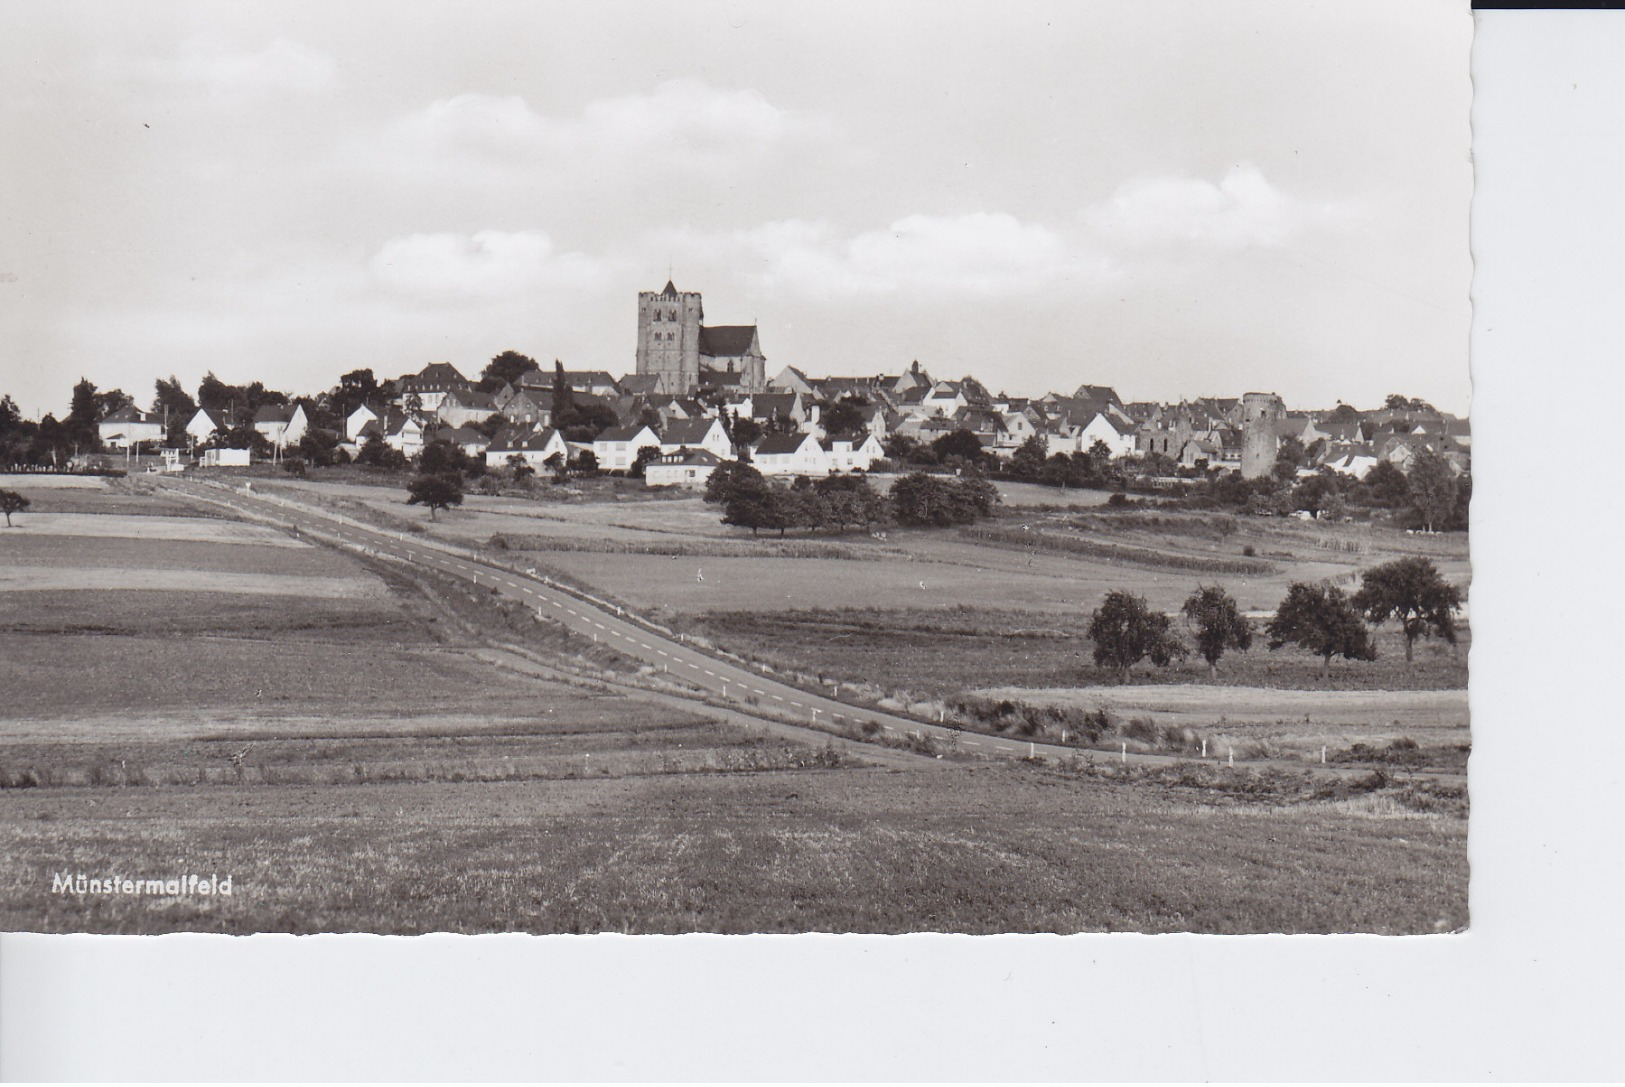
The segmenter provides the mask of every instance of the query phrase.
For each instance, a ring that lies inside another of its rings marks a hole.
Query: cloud
[[[1168,176],[1136,179],[1122,184],[1108,200],[1085,209],[1081,218],[1103,237],[1131,246],[1145,245],[1190,244],[1220,247],[1276,246],[1284,243],[1306,226],[1341,223],[1349,218],[1353,208],[1343,204],[1315,204],[1295,199],[1271,184],[1252,163],[1242,163],[1229,170],[1217,184],[1201,179]]]
[[[814,295],[948,294],[958,296],[1004,296],[1102,280],[1110,271],[1099,257],[1076,249],[1048,227],[1024,223],[1005,213],[978,212],[946,216],[915,214],[896,220],[888,226],[843,237],[823,221],[783,220],[743,231],[711,236],[672,231],[658,239],[665,251],[692,254],[713,265],[729,264],[770,287],[783,287]]]
[[[104,67],[127,79],[162,86],[201,90],[214,97],[232,99],[260,97],[283,92],[312,93],[327,89],[335,79],[336,64],[330,56],[280,36],[257,51],[239,49],[218,38],[199,35],[184,40],[174,57],[104,58]]]
[[[556,253],[550,235],[540,230],[509,232],[486,230],[470,234],[456,233],[415,234],[387,241],[367,263],[374,282],[386,291],[434,300],[451,301],[472,298],[510,298],[546,289],[601,287],[606,278],[604,263],[580,253]]]
[[[588,103],[576,117],[556,117],[539,112],[522,97],[470,93],[439,100],[396,122],[385,136],[386,149],[411,157],[443,159],[447,156],[505,161],[521,164],[561,163],[587,172],[612,164],[659,164],[660,168],[714,169],[723,164],[738,164],[795,138],[806,138],[824,128],[821,120],[777,109],[752,89],[718,89],[692,79],[665,82],[649,93],[615,97]]]

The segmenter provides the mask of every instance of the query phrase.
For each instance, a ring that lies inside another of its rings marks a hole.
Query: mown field
[[[0,566],[23,570],[193,571],[210,584],[189,589],[11,588],[0,593],[0,808],[0,929],[45,931],[722,932],[868,931],[1446,931],[1467,924],[1466,795],[1460,786],[1415,776],[1399,765],[1351,775],[1185,764],[1150,773],[1086,756],[1038,765],[843,755],[812,733],[797,741],[581,680],[612,665],[606,650],[559,637],[524,611],[265,530],[201,517],[195,527],[142,521],[141,503],[179,520],[174,500],[149,499],[127,487],[76,488],[60,513],[107,518],[84,531],[0,532]],[[232,897],[80,897],[50,893],[51,874],[65,871],[153,878],[190,873],[232,875]],[[545,680],[495,665],[480,630],[555,664],[561,678]],[[366,591],[339,598],[267,587],[319,577],[366,585]],[[965,638],[1009,643],[1012,611]],[[1058,685],[995,663],[988,670],[1025,689]],[[961,663],[939,625],[936,641],[915,646]],[[1123,711],[1173,714],[1167,701]],[[960,670],[962,686],[985,675]]]
[[[490,780],[329,782],[312,773],[311,783],[147,787],[111,786],[10,791],[0,817],[9,864],[0,876],[5,927],[56,931],[711,932],[958,931],[1437,932],[1466,925],[1465,820],[1418,811],[1377,794],[1281,800],[1264,787],[1253,796],[1012,766],[919,771],[773,766],[783,752],[686,753],[683,769],[502,777]],[[49,873],[56,871],[231,874],[231,898],[76,898],[49,894]],[[499,756],[457,751],[454,765],[497,765]]]

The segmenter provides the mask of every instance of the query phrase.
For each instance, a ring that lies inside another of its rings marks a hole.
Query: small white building
[[[392,419],[383,438],[384,443],[409,458],[417,456],[421,452],[424,445],[426,428],[422,420],[415,415],[407,415]]]
[[[734,459],[733,445],[720,418],[692,418],[673,422],[666,426],[660,440],[661,454],[674,454],[684,449],[705,449],[719,461]]]
[[[768,435],[759,440],[752,452],[752,463],[764,476],[785,475],[825,476],[829,473],[828,457],[818,440],[810,432],[785,435]]]
[[[98,436],[103,444],[115,448],[127,448],[142,443],[160,442],[164,437],[164,429],[161,417],[141,411],[133,405],[128,405],[109,415],[98,423]]]
[[[511,457],[518,455],[535,471],[546,470],[548,460],[557,455],[569,461],[571,455],[567,444],[558,430],[554,428],[539,429],[526,432],[513,428],[508,428],[498,434],[484,451],[487,468],[507,468]]]
[[[676,486],[688,489],[702,489],[722,460],[706,449],[689,449],[682,452],[663,455],[645,465],[645,481],[648,486]]]
[[[280,448],[295,444],[301,439],[308,427],[308,421],[302,405],[273,405],[267,404],[260,407],[255,414],[253,424],[255,429],[275,447]]]
[[[884,457],[884,449],[878,438],[871,432],[862,432],[832,435],[827,440],[828,449],[826,455],[829,470],[845,472],[860,471],[867,472],[875,461]]]
[[[203,444],[215,436],[223,434],[230,429],[223,413],[212,409],[200,408],[187,423],[185,432],[194,444]]]
[[[377,421],[382,417],[379,411],[366,404],[360,404],[345,418],[345,437],[348,442],[360,442],[362,433],[368,423]]]
[[[625,471],[631,469],[635,463],[639,450],[647,446],[661,447],[661,438],[654,430],[645,424],[632,424],[612,427],[605,430],[594,440],[592,448],[600,471]]]

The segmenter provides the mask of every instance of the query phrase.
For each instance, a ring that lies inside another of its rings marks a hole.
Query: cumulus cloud
[[[606,269],[600,261],[579,253],[557,253],[547,232],[536,230],[510,232],[487,230],[470,234],[454,233],[416,234],[388,240],[368,262],[373,281],[387,291],[428,299],[509,298],[547,288],[594,287],[603,284]]]
[[[213,96],[228,98],[256,97],[279,92],[311,93],[324,90],[332,84],[337,66],[330,56],[280,36],[258,50],[241,49],[213,36],[194,36],[183,41],[172,57],[104,58],[104,66],[123,77],[160,86],[199,89]]]
[[[1188,243],[1220,247],[1273,246],[1282,244],[1306,226],[1341,222],[1351,214],[1347,205],[1315,204],[1293,198],[1269,182],[1253,163],[1241,163],[1231,169],[1216,183],[1202,179],[1166,176],[1135,179],[1120,186],[1108,200],[1083,210],[1083,220],[1104,237],[1132,246]]]
[[[659,155],[662,167],[714,165],[717,161],[773,147],[793,135],[804,135],[820,127],[817,119],[796,116],[773,106],[754,90],[724,90],[691,79],[663,83],[652,92],[600,100],[586,105],[577,117],[557,117],[539,112],[522,97],[466,94],[440,100],[395,123],[387,139],[407,153],[469,155],[526,161],[595,161]]]
[[[1109,273],[1102,259],[1079,251],[1048,227],[1024,223],[1005,213],[978,212],[946,216],[915,214],[896,220],[887,227],[844,236],[821,221],[787,220],[765,224],[749,230],[710,236],[682,234],[661,239],[667,249],[696,254],[713,264],[727,263],[749,272],[762,283],[820,295],[847,294],[938,293],[968,296],[998,296],[1048,289],[1070,282],[1095,282]]]

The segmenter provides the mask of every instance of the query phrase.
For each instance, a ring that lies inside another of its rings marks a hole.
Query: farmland
[[[0,878],[0,925],[48,931],[919,931],[1441,931],[1466,924],[1466,799],[1460,789],[1388,773],[1332,778],[1301,769],[1191,767],[1154,773],[1085,758],[1039,766],[838,751],[814,733],[787,735],[601,679],[637,671],[610,653],[447,583],[235,521],[125,483],[29,493],[35,504],[0,544],[0,657],[0,838],[12,863]],[[820,642],[842,647],[818,666],[902,680],[942,653],[941,694],[962,690],[1061,702],[1077,697],[1056,661],[1077,662],[1075,637],[1051,659],[986,656],[1025,624],[1075,634],[1078,604],[965,605],[949,591],[845,616],[867,639],[833,638],[835,577],[855,578],[875,598],[899,563],[922,580],[979,573],[955,556],[986,553],[983,578],[1065,583],[1039,563],[1063,572],[1080,561],[1067,553],[1027,556],[954,536],[894,533],[885,540],[829,540],[861,557],[745,559],[741,582],[786,578],[809,597],[787,616],[774,615],[759,585],[732,611],[677,589],[729,568],[660,553],[520,552],[542,561],[625,559],[682,573],[610,579],[596,566],[575,572],[617,596],[807,665]],[[1128,687],[1111,709],[1181,725],[1217,715],[1238,735],[1297,754],[1322,735],[1407,735],[1438,745],[1465,738],[1454,659],[1424,646],[1416,666],[1439,669],[1441,692],[1292,692],[1312,701],[1272,704],[1250,662],[1225,665],[1227,686]],[[476,498],[429,531],[482,544],[498,531],[590,542],[594,517],[604,546],[669,540],[686,547],[779,547],[736,535],[694,500],[554,505]],[[177,870],[231,873],[238,892],[228,898],[80,898],[49,893],[51,872],[158,874]],[[422,524],[393,491],[353,486],[328,495]],[[509,642],[550,667],[539,672],[503,665]],[[1297,673],[1278,677],[1281,687],[1313,687]]]

